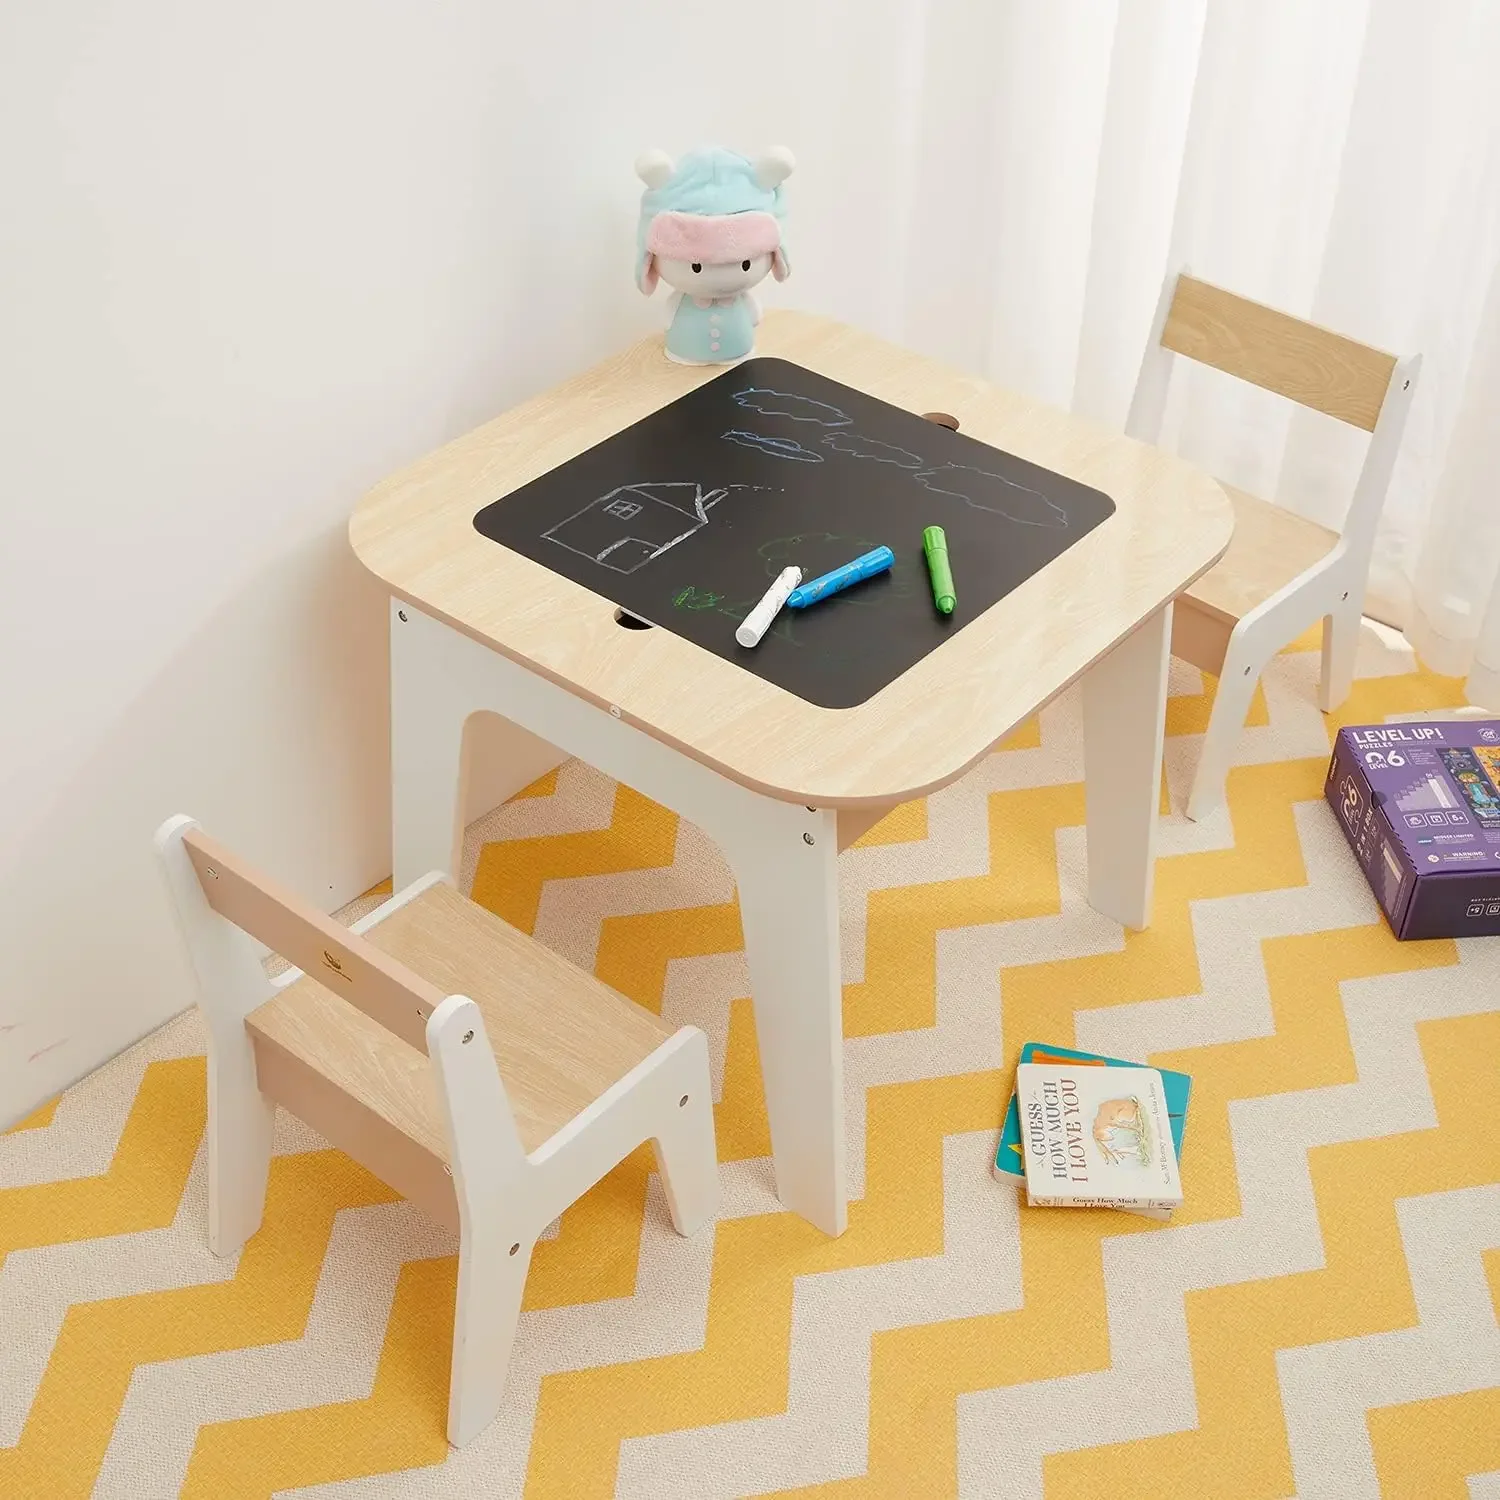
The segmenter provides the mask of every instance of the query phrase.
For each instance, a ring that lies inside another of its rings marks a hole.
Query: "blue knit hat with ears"
[[[649,151],[637,159],[634,170],[648,186],[642,197],[637,237],[636,274],[638,286],[649,295],[656,285],[655,256],[700,241],[711,248],[703,258],[714,259],[713,246],[730,247],[723,259],[739,258],[739,253],[772,253],[775,278],[784,280],[790,269],[784,242],[784,181],[794,168],[794,158],[787,148],[772,148],[753,160],[725,148],[709,147],[690,152],[677,165],[662,151]]]

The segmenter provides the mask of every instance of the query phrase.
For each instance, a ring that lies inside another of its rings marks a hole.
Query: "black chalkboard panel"
[[[636,619],[672,632],[819,706],[842,709],[862,703],[1111,515],[1115,504],[1104,494],[778,358],[753,358],[477,513],[474,524],[480,533],[611,600]],[[810,579],[884,543],[897,555],[894,569],[803,611],[784,610],[756,649],[739,647],[733,631],[783,568],[794,563]],[[934,608],[921,542],[925,525],[946,529],[958,603],[948,618]]]

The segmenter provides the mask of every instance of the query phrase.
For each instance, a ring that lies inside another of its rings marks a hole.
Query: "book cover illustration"
[[[1155,1069],[1031,1063],[1017,1066],[1017,1091],[1022,1122],[1028,1202],[1034,1205],[1107,1206],[1117,1202],[1155,1209],[1170,1209],[1181,1202],[1181,1190],[1163,1082]]]
[[[1022,1186],[1025,1180],[1024,1159],[1019,1104],[1013,1089],[1005,1116],[992,1173],[999,1180]],[[1020,1063],[1071,1063],[1075,1065],[1141,1068],[1151,1065],[1028,1040],[1021,1048]],[[1166,1096],[1173,1149],[1180,1161],[1186,1117],[1191,1089],[1191,1075],[1171,1070],[1158,1069]]]
[[[1117,1164],[1133,1161],[1148,1168],[1161,1154],[1161,1144],[1153,1141],[1149,1111],[1138,1095],[1133,1094],[1126,1097],[1106,1100],[1098,1107],[1092,1127],[1093,1138],[1106,1162]]]

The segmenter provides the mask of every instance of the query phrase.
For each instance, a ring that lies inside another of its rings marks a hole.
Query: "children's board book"
[[[1010,1099],[992,1172],[997,1180],[1024,1188],[1025,1176],[1019,1107],[1014,1091]],[[1146,1067],[1150,1065],[1032,1041],[1024,1044],[1020,1054],[1020,1062],[1051,1063],[1071,1063],[1078,1065],[1122,1067]],[[1191,1089],[1191,1075],[1158,1068],[1166,1094],[1173,1142],[1179,1161],[1181,1157],[1185,1120]],[[1170,1219],[1170,1211],[1123,1208],[1122,1210],[1161,1220]]]
[[[1156,1069],[1021,1063],[1017,1070],[1017,1095],[1021,1117],[1028,1201],[1032,1206],[1127,1206],[1168,1211],[1181,1203],[1182,1193],[1163,1082]]]

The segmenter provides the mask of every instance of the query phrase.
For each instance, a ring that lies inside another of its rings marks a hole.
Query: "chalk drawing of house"
[[[695,481],[626,484],[608,492],[544,533],[545,538],[617,572],[632,573],[709,523],[709,510],[735,486],[706,489]]]

